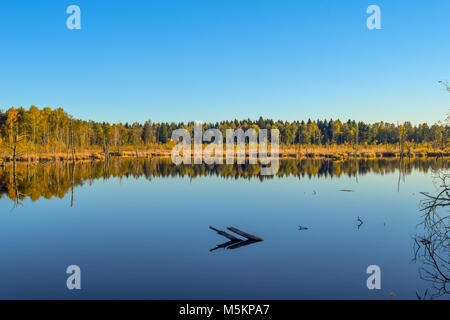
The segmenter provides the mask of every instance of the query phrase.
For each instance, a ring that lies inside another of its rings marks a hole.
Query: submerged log
[[[239,242],[235,244],[230,245],[226,248],[229,249],[236,249],[245,246],[255,243],[260,242],[260,240],[256,240],[248,239],[249,240],[244,240]]]
[[[211,226],[209,228],[217,232],[218,234],[223,236],[233,241],[239,241],[241,240],[232,235],[224,231],[219,230]]]
[[[240,230],[236,228],[232,227],[227,227],[227,229],[231,231],[248,239],[258,241],[263,241],[263,239],[247,233]]]
[[[238,243],[245,242],[244,240],[241,240],[238,239],[234,240],[230,240],[224,243],[218,245],[214,248],[210,249],[210,251],[214,251],[220,248],[226,248],[230,246],[234,245]],[[247,241],[249,240],[245,240]]]

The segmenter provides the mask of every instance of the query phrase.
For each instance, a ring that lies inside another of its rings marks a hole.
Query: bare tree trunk
[[[110,143],[106,142],[105,147],[105,161],[108,161],[109,159],[109,144]]]
[[[400,154],[401,158],[403,158],[404,150],[404,140],[402,135],[400,138]]]
[[[36,128],[35,130],[36,125],[34,121],[33,124],[33,140],[34,146],[35,160],[37,157],[37,148],[36,133]]]
[[[15,173],[16,163],[17,150],[18,136],[18,128],[15,135],[14,134],[13,151],[13,169]]]
[[[69,158],[69,144],[70,146],[69,141],[69,126],[67,127],[66,138],[66,158],[67,162]]]
[[[73,128],[73,121],[71,118],[71,139],[72,155],[72,159],[75,164],[76,159],[75,158],[75,149],[74,145]]]

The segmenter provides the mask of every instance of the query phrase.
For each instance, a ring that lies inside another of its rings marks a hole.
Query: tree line
[[[136,148],[156,144],[165,144],[169,142],[172,133],[175,129],[182,128],[190,131],[193,138],[194,122],[158,122],[153,122],[149,120],[144,123],[115,123],[88,121],[74,118],[61,108],[53,109],[47,107],[42,109],[32,105],[27,111],[24,107],[16,108],[12,107],[5,111],[0,111],[0,143],[3,148],[10,149],[20,147],[23,152],[33,153],[48,152],[56,153],[80,151],[101,148],[106,152],[113,146],[119,153],[122,146],[132,146]],[[289,121],[277,121],[260,117],[256,120],[236,120],[202,124],[204,130],[211,128],[219,129],[225,138],[227,129],[269,129],[278,129],[280,133],[280,143],[287,145],[301,144],[306,145],[351,145],[366,144],[370,145],[411,143],[426,144],[434,148],[445,149],[448,142],[450,130],[448,123],[438,123],[431,125],[425,123],[414,125],[407,121],[402,124],[396,124],[385,122],[367,123],[360,121],[323,120]]]

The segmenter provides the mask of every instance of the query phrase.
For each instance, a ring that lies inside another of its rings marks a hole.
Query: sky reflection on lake
[[[10,167],[0,169],[0,256],[0,298],[76,299],[81,298],[164,299],[388,299],[395,293],[394,299],[414,299],[430,287],[430,283],[419,278],[420,264],[412,262],[414,255],[414,236],[421,221],[419,203],[423,198],[420,192],[437,192],[433,178],[435,169],[447,170],[449,162],[441,159],[406,161],[400,165],[399,160],[368,160],[341,162],[318,160],[282,160],[278,177],[259,177],[257,166],[175,166],[167,160],[113,160],[106,168],[103,162],[69,164],[32,167],[19,165],[15,177]],[[260,237],[265,240],[233,249],[225,247],[209,251],[228,240],[210,229],[209,225],[221,230],[231,226]],[[82,273],[82,291],[69,291],[66,287],[66,267],[72,264],[80,265]],[[381,290],[368,290],[366,286],[366,268],[373,264],[381,266],[382,281]],[[439,297],[448,299],[448,293]]]

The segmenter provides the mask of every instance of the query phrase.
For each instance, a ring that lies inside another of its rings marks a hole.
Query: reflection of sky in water
[[[74,207],[70,208],[70,192],[62,199],[31,201],[27,199],[11,213],[12,202],[5,197],[0,200],[0,252],[2,259],[0,266],[0,298],[259,298],[263,299],[344,298],[389,298],[389,293],[394,292],[397,298],[416,298],[415,292],[427,289],[427,283],[418,278],[418,264],[410,263],[413,256],[413,236],[419,221],[418,204],[421,198],[420,191],[434,191],[431,174],[414,171],[400,183],[400,192],[397,191],[398,173],[384,175],[368,174],[357,177],[323,178],[277,178],[263,181],[212,177],[182,178],[155,178],[151,181],[141,178],[98,180],[75,189]],[[233,250],[220,249],[212,253],[208,250],[227,240],[208,229],[210,225],[223,230],[230,225],[262,237],[265,241]],[[76,292],[67,290],[65,268],[71,264],[80,265],[82,272],[82,291]],[[366,267],[372,264],[380,265],[382,274],[382,291],[369,291],[366,287]],[[356,219],[359,215],[364,223],[358,231]],[[307,226],[309,230],[299,231],[298,225]],[[351,188],[356,192],[340,192]]]

